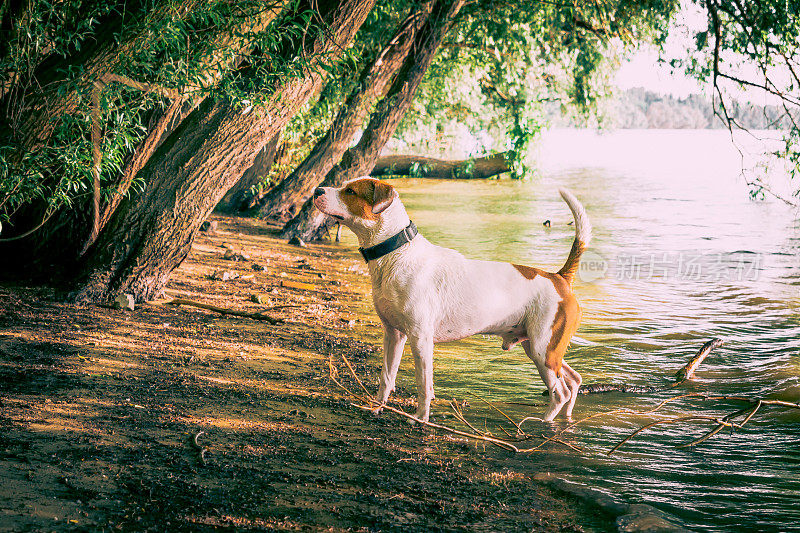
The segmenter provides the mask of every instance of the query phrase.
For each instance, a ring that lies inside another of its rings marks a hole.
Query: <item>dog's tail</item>
[[[559,192],[562,198],[567,204],[571,211],[575,222],[575,238],[568,257],[565,263],[558,273],[571,285],[579,266],[581,256],[591,240],[591,225],[587,215],[583,206],[571,192],[564,188],[560,188]]]

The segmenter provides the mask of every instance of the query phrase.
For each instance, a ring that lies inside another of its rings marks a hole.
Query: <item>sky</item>
[[[614,84],[622,90],[639,87],[661,94],[669,94],[682,99],[690,94],[708,93],[708,88],[700,84],[697,80],[689,78],[679,71],[675,71],[667,64],[658,64],[658,54],[656,50],[648,48],[640,50],[632,56],[631,60],[622,64],[616,74]]]
[[[659,53],[655,46],[643,47],[631,55],[629,60],[622,63],[614,78],[614,84],[622,90],[639,87],[661,94],[669,94],[682,99],[690,94],[703,94],[710,98],[713,90],[710,82],[702,83],[683,74],[682,69],[674,70],[666,63],[658,63]],[[681,9],[670,29],[663,55],[664,60],[685,58],[687,50],[695,48],[694,37],[697,31],[707,29],[708,25],[707,14],[702,8],[689,0],[682,0]],[[778,98],[759,89],[748,87],[741,87],[722,78],[719,82],[726,94],[740,101],[748,101],[757,105],[775,105],[780,103]],[[722,69],[741,78],[757,81],[762,80],[762,74],[755,66],[741,61],[738,57],[724,51],[721,55]],[[779,85],[788,86],[791,79],[785,67],[776,66],[770,73],[771,79]]]
[[[682,98],[690,94],[709,93],[709,87],[684,75],[680,70],[675,71],[667,64],[658,64],[659,54],[655,47],[643,47],[632,55],[630,61],[622,63],[615,77],[615,85],[623,90],[636,87],[640,87],[662,94],[669,94]],[[693,46],[692,37],[696,31],[707,27],[706,13],[697,5],[685,0],[681,4],[681,9],[670,30],[664,53],[665,58],[679,58],[684,56],[688,47]]]

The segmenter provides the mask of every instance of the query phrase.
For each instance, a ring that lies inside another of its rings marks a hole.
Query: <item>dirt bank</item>
[[[131,311],[95,306],[80,308],[59,302],[53,290],[14,286],[0,288],[0,531],[201,530],[222,528],[264,530],[371,530],[592,531],[611,529],[612,518],[503,465],[502,453],[487,453],[462,440],[413,427],[393,416],[374,417],[352,407],[329,380],[328,358],[344,352],[370,387],[376,382],[379,363],[377,322],[362,313],[369,300],[365,268],[353,251],[333,244],[299,248],[275,239],[260,221],[219,217],[219,232],[199,237],[189,258],[173,277],[168,295],[251,312],[263,311],[285,322],[276,324],[194,308],[144,304]],[[225,244],[250,258],[239,261],[224,260]],[[226,271],[240,274],[237,280],[211,280]],[[398,392],[399,403],[410,406],[409,390]],[[258,293],[261,304],[249,300]]]

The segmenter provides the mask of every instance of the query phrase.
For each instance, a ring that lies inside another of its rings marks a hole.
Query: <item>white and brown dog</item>
[[[314,203],[319,210],[335,218],[354,232],[358,239],[371,276],[374,305],[384,327],[384,360],[376,399],[383,405],[394,388],[396,376],[406,340],[410,342],[414,358],[418,398],[417,419],[428,421],[433,393],[433,348],[435,343],[457,340],[479,333],[501,335],[505,351],[520,342],[549,390],[551,400],[543,419],[552,420],[566,404],[565,416],[570,417],[581,381],[581,376],[562,360],[580,319],[581,312],[571,287],[583,251],[589,242],[591,227],[583,207],[571,193],[562,189],[560,193],[572,212],[576,228],[575,240],[564,266],[556,273],[514,264],[467,259],[456,251],[434,245],[418,233],[392,185],[370,178],[361,178],[349,182],[340,188],[317,188],[314,194]]]

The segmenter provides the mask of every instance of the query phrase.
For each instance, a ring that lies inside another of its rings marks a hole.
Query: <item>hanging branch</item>
[[[762,91],[778,99],[784,110],[783,116],[776,119],[776,122],[786,118],[792,123],[790,130],[796,133],[798,129],[796,121],[797,109],[800,105],[800,97],[790,92],[797,88],[798,77],[796,69],[794,52],[787,55],[782,46],[778,46],[765,37],[769,32],[753,30],[758,27],[757,16],[752,17],[748,16],[748,8],[758,4],[749,4],[733,0],[733,7],[717,0],[708,0],[705,4],[714,38],[712,62],[712,106],[714,115],[720,118],[730,133],[731,140],[744,162],[745,158],[744,152],[734,137],[734,128],[745,132],[757,138],[751,131],[736,121],[727,108],[725,96],[719,81],[724,80],[737,84],[741,87],[751,87]],[[734,31],[738,28],[745,35],[744,49],[752,48],[751,59],[754,59],[764,83],[744,78],[724,71],[721,65],[721,49],[724,39],[723,30]],[[743,168],[742,175],[747,185],[754,190],[765,192],[790,206],[798,207],[798,202],[775,191],[760,178],[749,178]],[[781,90],[769,70],[783,66],[791,74],[787,90]],[[729,17],[730,23],[723,25],[720,14]],[[784,62],[775,61],[772,56],[779,56]],[[795,108],[790,110],[788,106]]]
[[[94,81],[91,94],[91,126],[92,160],[93,196],[92,228],[89,236],[79,252],[79,256],[83,255],[89,247],[96,239],[99,234],[100,220],[100,178],[102,157],[101,144],[102,139],[100,126],[101,110],[100,96],[105,85],[102,81]]]
[[[91,97],[91,132],[92,152],[93,202],[92,228],[89,236],[78,254],[81,258],[97,238],[101,229],[106,223],[128,189],[134,177],[154,151],[167,127],[180,112],[184,99],[178,91],[151,84],[139,82],[118,74],[106,73],[93,82]],[[101,110],[100,97],[105,86],[115,82],[148,93],[155,93],[173,100],[154,128],[135,151],[131,160],[125,169],[116,192],[102,214],[100,210],[100,180],[102,157],[101,143],[102,139],[100,122],[101,118]]]

